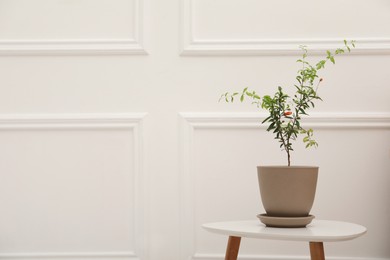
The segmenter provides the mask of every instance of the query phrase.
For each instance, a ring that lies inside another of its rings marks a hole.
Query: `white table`
[[[226,252],[225,260],[237,260],[241,237],[278,240],[303,241],[309,242],[311,259],[314,260],[325,260],[323,242],[331,242],[351,240],[365,234],[367,230],[363,226],[351,223],[338,221],[320,220],[314,220],[305,228],[280,228],[268,227],[256,220],[251,220],[247,221],[238,221],[224,222],[208,223],[201,226],[209,231],[220,234],[229,236]]]

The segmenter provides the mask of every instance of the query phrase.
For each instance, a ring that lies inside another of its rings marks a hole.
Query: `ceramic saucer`
[[[315,216],[311,215],[310,215],[303,217],[281,217],[267,216],[267,214],[260,214],[256,216],[260,219],[260,221],[263,223],[268,227],[272,227],[291,228],[296,228],[305,227],[313,220]]]

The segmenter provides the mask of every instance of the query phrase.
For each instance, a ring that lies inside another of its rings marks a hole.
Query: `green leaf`
[[[261,122],[262,124],[268,121],[273,117],[269,116]]]
[[[326,60],[322,60],[320,61],[316,64],[316,68],[317,70],[321,69],[325,67]]]

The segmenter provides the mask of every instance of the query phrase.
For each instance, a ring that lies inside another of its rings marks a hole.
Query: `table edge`
[[[206,223],[201,225],[204,229],[210,232],[223,235],[242,237],[259,239],[280,240],[296,241],[319,242],[331,242],[346,241],[355,239],[367,233],[367,228],[361,225],[350,222],[340,221],[333,221],[340,223],[346,223],[356,225],[362,228],[362,231],[356,234],[351,235],[333,236],[319,236],[321,235],[315,236],[296,236],[286,235],[276,234],[278,235],[272,234],[263,234],[259,237],[258,234],[250,233],[244,231],[226,230],[222,230],[208,226],[214,224],[218,223],[241,222],[239,221],[225,221],[221,222]],[[289,227],[285,229],[290,229]],[[273,228],[269,227],[271,229]]]

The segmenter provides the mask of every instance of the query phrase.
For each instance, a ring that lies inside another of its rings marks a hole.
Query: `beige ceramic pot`
[[[319,167],[303,166],[258,166],[258,177],[261,197],[264,209],[265,209],[267,216],[278,217],[307,217],[309,214],[313,204],[315,195]]]

